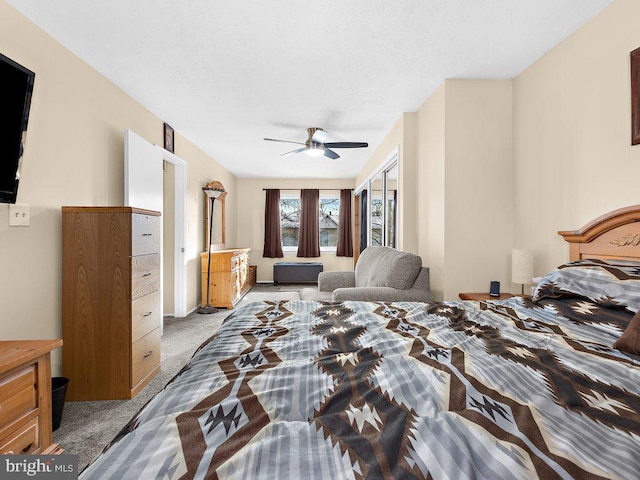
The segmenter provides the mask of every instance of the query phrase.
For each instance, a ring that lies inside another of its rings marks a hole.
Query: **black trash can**
[[[59,377],[52,377],[52,431],[56,431],[60,427],[63,411],[66,392],[69,381],[69,378]]]

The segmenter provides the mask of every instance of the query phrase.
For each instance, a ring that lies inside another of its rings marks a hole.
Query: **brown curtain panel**
[[[351,206],[352,193],[350,189],[342,189],[340,195],[340,202],[339,217],[338,234],[336,256],[353,257],[353,236]]]
[[[265,229],[264,240],[263,257],[274,258],[279,258],[283,257],[280,220],[280,190],[276,189],[266,189],[265,217]]]
[[[315,189],[303,189],[301,192],[300,224],[297,257],[320,257],[319,232],[319,190]]]

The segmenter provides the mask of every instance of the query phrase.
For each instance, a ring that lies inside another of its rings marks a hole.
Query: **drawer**
[[[146,335],[132,345],[132,358],[131,389],[142,380],[155,368],[160,364],[161,346],[160,329],[157,328]]]
[[[161,224],[161,220],[159,216],[146,215],[134,213],[132,216],[132,256],[152,254],[156,254],[160,253],[160,238],[161,232],[160,228]]]
[[[35,417],[4,439],[0,440],[0,454],[9,454],[24,455],[33,453],[40,447],[39,434],[39,429],[38,425],[39,417]]]
[[[239,256],[232,256],[230,262],[231,260],[231,270],[234,270],[238,268],[240,264],[240,260]]]
[[[147,334],[160,326],[161,318],[161,313],[160,292],[156,291],[147,295],[138,298],[132,301],[132,343],[134,343]]]
[[[32,365],[28,367],[0,380],[0,428],[14,421],[30,411],[34,410],[37,406],[37,394],[35,386],[36,382],[36,367]]]
[[[160,282],[160,254],[153,254],[151,255],[143,255],[132,257],[131,272],[132,277],[131,286],[131,298],[135,299],[155,291],[159,290]]]
[[[236,298],[239,294],[241,289],[241,280],[237,272],[233,272],[231,276],[231,289],[232,295],[231,293],[232,298]]]

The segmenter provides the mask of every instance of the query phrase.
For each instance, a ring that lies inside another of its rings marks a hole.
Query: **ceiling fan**
[[[269,141],[289,143],[304,145],[304,147],[283,154],[280,156],[285,156],[302,152],[312,156],[325,156],[332,159],[337,159],[341,157],[331,148],[364,148],[368,147],[368,143],[362,142],[330,142],[326,143],[327,133],[322,128],[314,127],[307,128],[308,138],[305,142],[301,142],[264,138],[265,141]]]

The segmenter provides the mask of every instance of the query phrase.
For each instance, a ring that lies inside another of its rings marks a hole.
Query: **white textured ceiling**
[[[445,78],[513,78],[611,2],[607,0],[331,0],[312,2],[296,0],[223,0],[7,0],[18,10],[239,177],[353,178],[403,112],[415,111]],[[262,141],[263,136],[304,142],[308,126],[322,127],[330,133],[327,141],[366,141],[368,149],[340,149],[340,160],[319,159],[302,154],[282,158],[278,156],[296,146]]]

